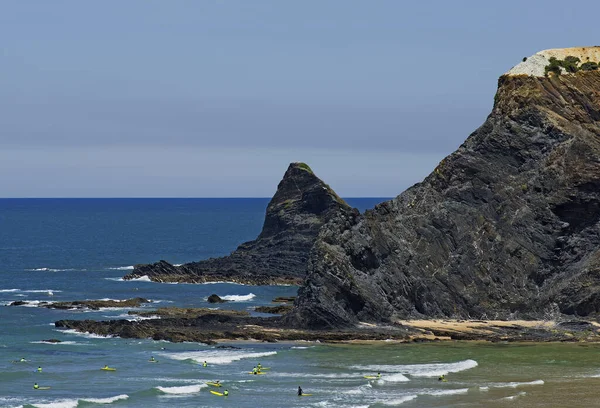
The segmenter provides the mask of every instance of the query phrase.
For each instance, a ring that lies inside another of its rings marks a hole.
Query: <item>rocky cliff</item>
[[[335,218],[321,230],[309,261],[309,274],[298,295],[294,310],[285,317],[288,324],[309,328],[329,328],[353,325],[359,322],[393,322],[399,318],[446,317],[478,319],[541,318],[562,314],[591,316],[600,310],[600,73],[590,59],[599,54],[600,47],[589,47],[538,53],[500,77],[493,110],[483,125],[467,138],[459,149],[441,161],[427,178],[396,197],[359,216]],[[549,70],[537,67],[541,63],[555,66]]]
[[[256,240],[244,243],[228,256],[175,266],[165,261],[144,265],[139,265],[123,279],[133,279],[147,275],[152,281],[171,282],[196,282],[225,281],[254,284],[297,283],[305,277],[309,252],[321,227],[329,220],[335,217],[347,218],[355,215],[359,212],[349,206],[304,163],[291,163],[267,208],[264,224],[260,234]]]

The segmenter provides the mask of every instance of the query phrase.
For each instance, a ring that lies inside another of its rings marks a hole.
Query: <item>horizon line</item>
[[[34,200],[55,199],[74,199],[78,200],[91,199],[271,199],[274,197],[256,197],[258,196],[250,197],[181,197],[172,196],[166,197],[153,197],[147,196],[149,197],[0,197],[0,200],[7,200],[30,199]],[[342,196],[342,198],[354,199],[355,198],[377,198],[390,199],[396,196]]]

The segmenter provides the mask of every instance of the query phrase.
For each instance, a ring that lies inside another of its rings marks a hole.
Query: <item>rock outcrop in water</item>
[[[322,229],[309,260],[309,273],[296,301],[294,310],[284,317],[289,325],[308,328],[331,328],[355,325],[359,322],[392,322],[400,318],[447,317],[474,319],[547,318],[563,314],[584,316],[598,314],[600,306],[600,71],[582,69],[577,72],[544,75],[544,70],[521,64],[500,79],[493,109],[484,124],[469,137],[458,150],[442,160],[428,177],[390,201],[382,203],[363,215],[336,218]],[[600,52],[599,46],[539,53],[528,64],[555,54],[568,60],[585,62]]]
[[[166,282],[184,282],[199,283],[215,281],[223,281],[263,285],[283,283],[299,283],[306,275],[308,255],[320,229],[326,222],[335,217],[346,218],[355,216],[359,212],[346,204],[329,186],[319,179],[305,163],[291,163],[279,185],[276,193],[268,205],[262,231],[256,240],[244,243],[228,256],[175,266],[165,261],[147,265],[139,265],[123,279],[139,278],[146,275],[153,281]]]

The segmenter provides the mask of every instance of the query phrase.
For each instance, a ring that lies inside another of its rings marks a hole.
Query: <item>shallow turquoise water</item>
[[[120,407],[372,407],[595,407],[600,383],[600,346],[585,344],[495,344],[461,343],[346,345],[328,345],[316,343],[241,343],[232,348],[100,337],[54,329],[53,322],[60,319],[96,319],[129,318],[125,310],[112,309],[93,312],[49,310],[41,308],[0,306],[0,407],[92,407],[101,405]],[[225,254],[241,242],[253,238],[259,232],[267,200],[232,200],[0,200],[0,305],[17,300],[42,301],[145,297],[155,302],[143,308],[160,306],[207,307],[206,297],[213,293],[233,299],[223,307],[252,311],[256,305],[269,304],[272,297],[295,295],[296,287],[260,287],[228,284],[180,285],[120,280],[133,263],[165,259],[177,263]],[[210,394],[206,381],[220,379],[231,393],[227,399]],[[259,362],[270,368],[265,375],[254,376],[246,374]],[[313,396],[299,398],[295,395],[298,385]],[[372,382],[363,376],[381,372],[382,379]],[[41,339],[61,339],[60,344],[41,343]],[[104,364],[117,368],[113,373],[100,370]],[[35,381],[50,390],[33,390]],[[447,374],[448,382],[436,381],[440,374]],[[12,363],[24,356],[28,362]],[[363,208],[377,201],[363,201]],[[204,369],[200,363],[206,360],[210,365]],[[153,355],[159,362],[147,362]]]

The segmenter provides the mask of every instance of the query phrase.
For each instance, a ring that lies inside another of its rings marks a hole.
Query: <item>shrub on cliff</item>
[[[561,74],[561,61],[556,59],[555,57],[550,57],[549,59],[549,63],[545,68],[545,75],[548,76],[548,74],[552,72],[553,73],[557,76]]]
[[[578,64],[581,60],[577,57],[573,56],[567,56],[564,60],[560,61],[562,66],[567,72],[574,73],[578,71],[579,69]]]
[[[588,71],[597,70],[599,69],[599,67],[598,63],[589,61],[581,65],[580,69],[584,71]]]

